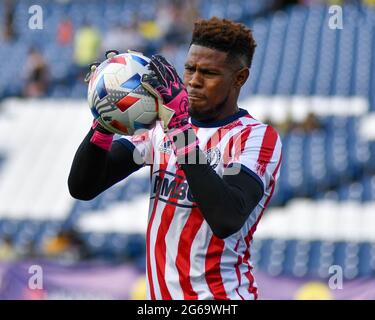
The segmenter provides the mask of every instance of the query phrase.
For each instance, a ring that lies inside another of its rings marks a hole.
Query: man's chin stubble
[[[215,121],[216,118],[223,108],[224,105],[220,105],[213,109],[212,108],[208,109],[202,108],[193,108],[189,105],[189,115],[196,120],[200,121],[209,122]]]
[[[190,107],[189,108],[189,115],[196,120],[201,121],[209,121],[212,116],[212,111],[210,110],[205,111],[205,110],[198,109],[194,109]]]

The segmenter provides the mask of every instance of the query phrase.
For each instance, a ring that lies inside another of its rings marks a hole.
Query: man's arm
[[[142,167],[142,165],[136,164],[133,158],[134,147],[130,142],[125,146],[121,141],[114,141],[111,146],[110,150],[106,150],[91,142],[93,136],[96,131],[91,129],[79,147],[74,158],[68,180],[68,185],[70,193],[74,198],[82,200],[90,200],[94,198],[102,192],[128,176]]]
[[[214,234],[220,238],[225,238],[241,229],[241,228],[262,197],[264,192],[262,181],[245,168],[241,169],[237,175],[224,175],[222,179],[211,167],[209,164],[181,164],[181,168],[185,173],[192,194],[205,219],[211,228]],[[199,149],[200,157],[204,157],[204,155]]]

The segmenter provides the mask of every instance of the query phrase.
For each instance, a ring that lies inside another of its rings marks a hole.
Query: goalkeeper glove
[[[105,150],[110,150],[112,143],[114,134],[108,130],[100,123],[98,119],[94,119],[92,126],[94,132],[90,140],[90,142]],[[89,71],[85,78],[85,82],[89,82],[93,74],[96,70],[100,63],[101,62],[94,62],[89,65]],[[106,60],[120,53],[116,50],[110,50],[105,53]]]
[[[142,75],[142,86],[157,98],[159,107],[159,117],[162,121],[164,130],[168,137],[173,143],[173,148],[177,157],[186,155],[193,150],[195,150],[199,142],[188,120],[189,116],[188,111],[188,93],[182,81],[178,75],[174,67],[161,55],[153,55],[150,64],[151,73]]]

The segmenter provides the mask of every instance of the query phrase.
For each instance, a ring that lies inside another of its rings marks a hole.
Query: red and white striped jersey
[[[281,158],[281,143],[279,135],[273,128],[251,117],[246,111],[241,109],[238,113],[220,122],[207,124],[192,120],[193,127],[198,138],[200,149],[206,153],[211,166],[221,177],[225,168],[233,164],[242,168],[262,181],[264,188],[264,195],[243,226],[238,232],[224,239],[215,236],[203,216],[192,196],[183,171],[179,167],[171,147],[159,123],[151,130],[140,136],[126,137],[137,149],[145,162],[150,164],[151,172],[151,182],[150,203],[146,238],[147,284],[147,298],[155,299],[257,299],[257,289],[250,262],[252,239],[258,223],[272,196],[279,173]]]

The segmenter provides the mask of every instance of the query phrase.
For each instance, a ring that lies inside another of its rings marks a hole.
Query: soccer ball
[[[157,121],[158,111],[157,99],[141,86],[142,75],[151,73],[148,67],[150,59],[139,53],[132,52],[115,55],[102,62],[91,75],[88,86],[88,101],[92,114],[99,122],[103,127],[112,132],[123,135],[133,135],[136,130],[150,128]]]

